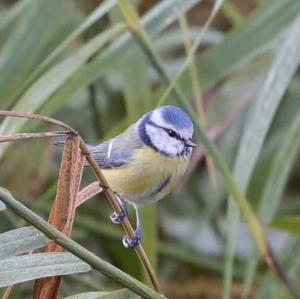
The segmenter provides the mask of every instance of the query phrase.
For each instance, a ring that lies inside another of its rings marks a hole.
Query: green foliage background
[[[300,285],[299,272],[299,205],[300,79],[298,67],[300,58],[300,2],[296,0],[265,0],[229,1],[224,2],[213,22],[203,33],[199,49],[192,57],[190,65],[179,79],[178,85],[195,109],[210,134],[217,131],[216,143],[230,167],[238,185],[246,194],[258,217],[270,233],[269,238],[278,258],[282,263],[296,286]],[[60,119],[75,128],[87,142],[97,143],[117,134],[159,103],[166,89],[151,63],[124,25],[124,18],[116,1],[50,0],[0,1],[0,109],[39,113]],[[183,185],[178,190],[156,205],[146,206],[142,212],[145,248],[158,272],[166,295],[171,298],[291,298],[282,285],[261,260],[243,221],[233,203],[227,201],[229,195],[220,175],[211,167],[209,172],[204,160],[196,157],[191,164],[191,169]],[[54,198],[61,153],[53,144],[53,140],[34,140],[0,145],[0,184],[33,210],[46,218]],[[171,78],[175,77],[187,55],[186,48],[199,37],[213,8],[213,1],[179,0],[131,1],[139,14],[141,23],[151,40],[151,45],[160,56]],[[76,216],[73,238],[103,258],[142,281],[147,280],[134,253],[121,247],[121,229],[109,222],[108,216],[111,211],[105,199],[101,197],[91,200],[79,209]],[[119,287],[110,280],[94,272],[65,276],[60,290],[63,297],[90,291],[110,291]],[[0,120],[0,134],[47,130],[50,128],[38,123],[9,118]],[[0,234],[24,225],[24,221],[7,210],[0,214]],[[10,298],[30,298],[32,283],[28,282],[16,285]],[[87,168],[83,184],[92,180],[93,176]],[[170,94],[166,103],[178,104]],[[205,120],[201,112],[201,99],[205,109]],[[117,294],[115,298],[124,298],[124,294]]]

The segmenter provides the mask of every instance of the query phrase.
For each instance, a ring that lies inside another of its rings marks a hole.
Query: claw
[[[119,224],[128,216],[128,212],[127,207],[124,201],[120,196],[116,195],[116,197],[122,209],[123,210],[119,213],[115,212],[112,214],[110,216],[111,221],[115,224]]]
[[[122,242],[124,247],[127,248],[134,248],[138,246],[141,240],[142,236],[142,227],[139,225],[136,230],[135,233],[135,237],[134,239],[130,239],[127,235],[124,236]]]
[[[111,221],[115,224],[119,224],[126,218],[128,214],[126,210],[123,210],[119,213],[115,213],[117,212],[112,213],[110,216]]]

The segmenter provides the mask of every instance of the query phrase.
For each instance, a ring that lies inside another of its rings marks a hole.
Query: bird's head
[[[192,141],[193,131],[193,124],[188,114],[180,108],[171,105],[167,105],[158,108],[146,114],[139,122],[139,131],[140,137],[145,144],[151,147],[155,150],[169,157],[190,157],[192,150],[195,145]]]

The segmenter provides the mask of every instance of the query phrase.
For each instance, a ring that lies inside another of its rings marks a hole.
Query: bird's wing
[[[98,145],[88,145],[88,149],[93,156],[99,166],[103,168],[116,168],[125,165],[132,156],[135,150],[142,147],[143,144],[138,135],[135,125],[132,125],[123,133],[118,136]]]

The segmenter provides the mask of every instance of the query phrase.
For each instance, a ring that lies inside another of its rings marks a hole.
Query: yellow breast
[[[109,183],[112,189],[126,199],[135,202],[142,202],[150,200],[159,200],[171,191],[175,187],[187,168],[188,160],[183,158],[169,158],[159,153],[148,147],[143,147],[143,148],[136,150],[134,154],[128,163],[120,168],[112,169],[103,169],[103,172]],[[155,188],[159,188],[160,184],[168,178],[170,178],[166,185],[157,194],[153,194]]]

